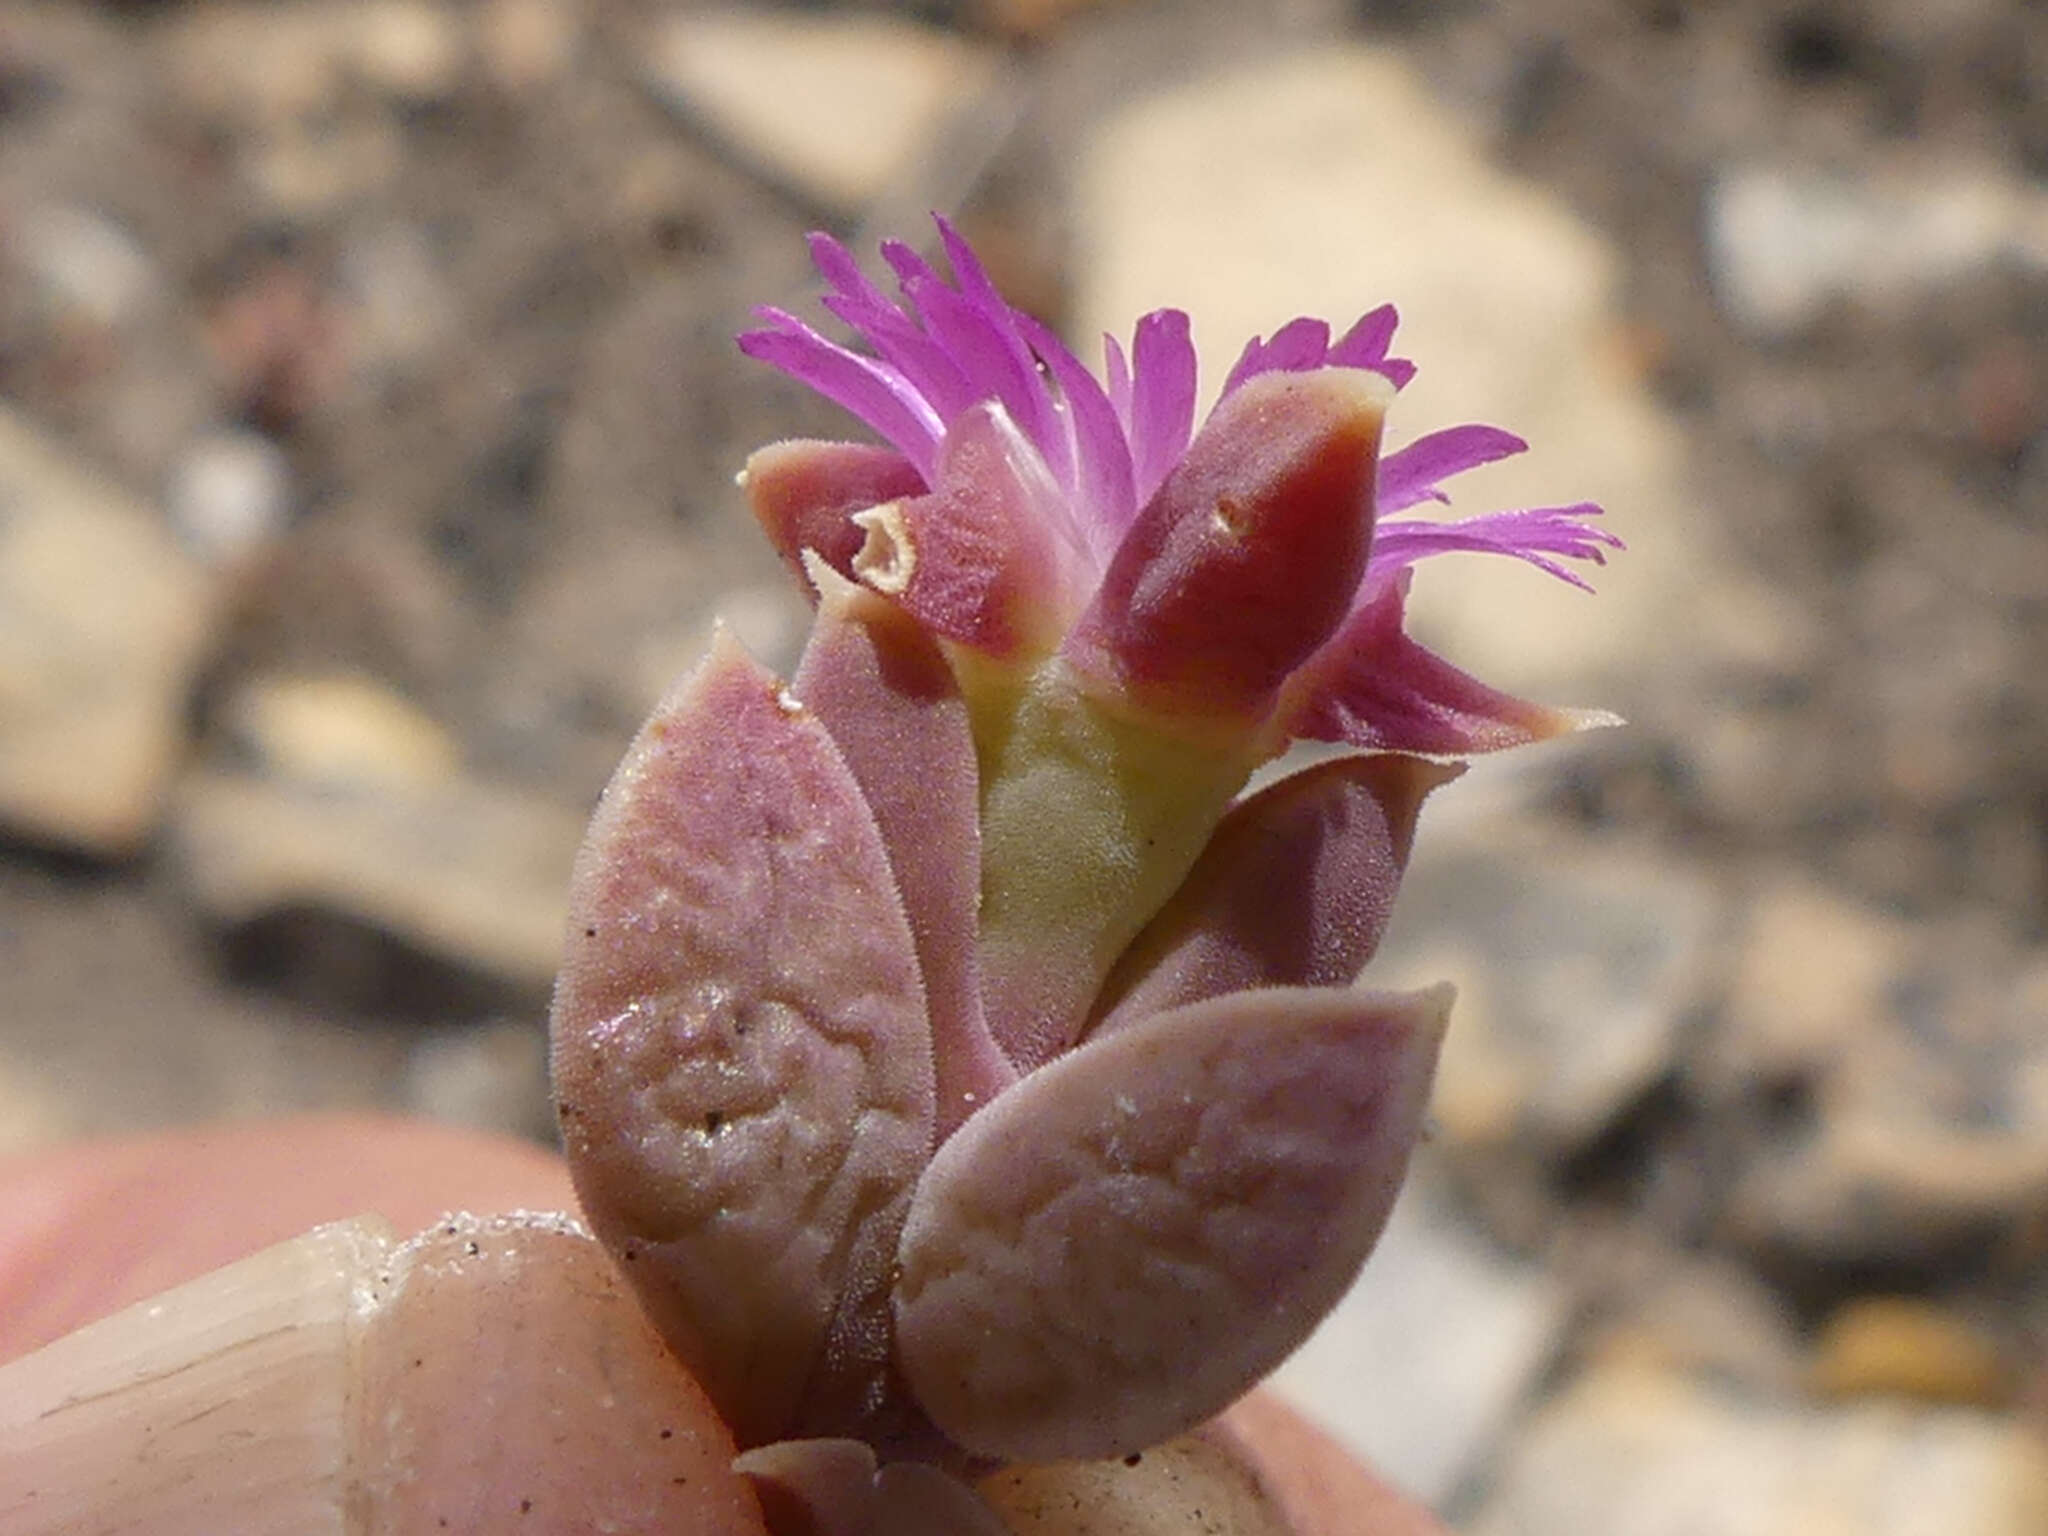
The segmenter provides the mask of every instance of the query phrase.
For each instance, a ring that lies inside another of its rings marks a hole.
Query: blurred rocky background
[[[750,304],[805,296],[804,230],[921,234],[925,209],[953,209],[1013,297],[1084,338],[1164,302],[1191,308],[1213,379],[1245,336],[1307,311],[1344,319],[1391,297],[1421,368],[1392,433],[1481,418],[1522,431],[1532,454],[1461,482],[1461,509],[1597,495],[1631,545],[1589,599],[1521,570],[1447,561],[1421,600],[1430,637],[1498,682],[1628,713],[1630,726],[1479,769],[1435,805],[1380,973],[1461,983],[1430,1146],[1366,1280],[1281,1382],[1408,1486],[1482,1536],[2007,1536],[2048,1530],[2048,7],[2009,0],[1529,0],[1002,1],[729,9],[605,0],[111,0],[0,9],[0,1150],[209,1117],[372,1105],[548,1137],[541,1027],[568,863],[586,810],[636,721],[722,613],[765,660],[787,665],[804,622],[730,484],[752,445],[839,423],[729,344]]]

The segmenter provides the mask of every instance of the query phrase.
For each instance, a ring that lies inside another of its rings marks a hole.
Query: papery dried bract
[[[1291,1354],[1348,1286],[1393,1205],[1420,1122],[1451,991],[1446,987],[1408,997],[1329,989],[1276,988],[1225,996],[1152,1016],[1065,1055],[1022,1081],[942,1147],[919,1184],[903,1236],[895,1310],[904,1375],[932,1420],[961,1446],[989,1457],[1024,1461],[1125,1454],[1165,1439],[1218,1412]]]
[[[561,1123],[579,1196],[596,1232],[620,1259],[656,1326],[702,1381],[744,1444],[792,1433],[824,1369],[827,1340],[848,1305],[849,1275],[863,1252],[882,1256],[867,1288],[883,1287],[904,1197],[932,1148],[934,1107],[930,1038],[913,942],[875,821],[825,728],[724,635],[707,660],[644,726],[606,792],[572,878],[572,931],[553,1011],[553,1064]]]

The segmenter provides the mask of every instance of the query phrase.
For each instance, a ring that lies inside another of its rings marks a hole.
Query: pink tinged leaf
[[[775,368],[846,409],[882,436],[922,473],[929,472],[945,422],[899,369],[834,344],[795,317],[779,310],[765,308],[757,311],[767,326],[740,334],[736,342],[744,354]]]
[[[1138,505],[1148,502],[1188,447],[1193,427],[1197,379],[1197,363],[1186,313],[1171,309],[1156,311],[1141,318],[1134,333],[1130,404],[1125,414],[1135,477],[1135,494]]]
[[[1139,515],[1113,557],[1093,602],[1068,637],[1065,652],[1083,678],[1157,712],[1237,719],[1260,718],[1286,679],[1340,624],[1364,573],[1371,540],[1374,469],[1383,412],[1392,392],[1379,376],[1354,369],[1260,375],[1219,404],[1180,463]]]
[[[779,1536],[874,1536],[874,1483],[877,1466],[873,1449],[862,1441],[845,1438],[783,1440],[742,1452],[731,1465],[752,1483],[769,1530]]]
[[[1063,1056],[1027,1078],[942,1147],[918,1186],[904,1231],[895,1303],[900,1360],[911,1389],[937,1426],[971,1453],[1028,1461],[1125,1455],[1168,1439],[1214,1415],[1281,1362],[1345,1292],[1386,1220],[1419,1129],[1451,989],[1407,995],[1292,988],[1232,994],[1152,1016]]]
[[[854,559],[867,534],[853,519],[854,514],[882,504],[924,493],[925,483],[913,465],[895,451],[871,444],[792,440],[761,448],[750,457],[738,480],[769,541],[815,599],[817,594],[804,569],[803,552],[814,551],[829,567],[850,578]]]
[[[1016,1074],[989,1034],[982,1011],[976,955],[980,846],[977,766],[966,705],[938,646],[908,614],[872,593],[821,572],[822,605],[794,679],[795,693],[829,729],[876,819],[910,923],[926,990],[936,1082],[936,1140],[943,1141],[961,1121],[1014,1082]]]
[[[1619,718],[1604,711],[1552,708],[1510,696],[1484,684],[1413,641],[1403,630],[1405,578],[1388,582],[1353,613],[1335,637],[1301,670],[1280,710],[1295,737],[1342,743],[1368,750],[1463,756],[1533,743],[1583,729],[1619,724]]]
[[[1416,819],[1426,794],[1457,777],[1463,768],[1396,754],[1336,758],[1293,774],[1244,799],[1224,818],[1172,900],[1132,944],[1103,988],[1104,1007],[1092,1034],[1101,1035],[1172,1007],[1232,992],[1272,986],[1349,987],[1379,945],[1409,853]]]
[[[1471,424],[1434,431],[1387,455],[1381,462],[1376,500],[1377,510],[1383,517],[1427,500],[1447,503],[1449,498],[1440,490],[1440,482],[1456,474],[1527,450],[1527,442],[1511,433],[1485,424]]]
[[[553,1067],[563,1138],[582,1206],[666,1341],[698,1377],[744,1446],[782,1438],[832,1371],[879,1371],[882,1361],[826,1359],[829,1335],[863,1303],[845,1295],[861,1253],[890,1247],[907,1191],[932,1147],[933,1067],[915,948],[874,819],[826,728],[722,632],[707,659],[643,726],[600,803],[571,881],[571,929],[552,1014]]]
[[[955,421],[943,445],[932,492],[875,509],[858,519],[867,539],[851,564],[855,577],[898,602],[934,634],[990,656],[1008,659],[1048,655],[1085,596],[1085,568],[1061,498],[1032,447],[993,400],[974,407]]]

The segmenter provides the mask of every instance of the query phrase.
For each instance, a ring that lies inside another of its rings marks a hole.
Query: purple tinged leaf
[[[1456,474],[1526,451],[1528,443],[1514,434],[1485,424],[1471,424],[1434,431],[1385,456],[1381,462],[1376,497],[1377,510],[1382,517],[1426,501],[1448,502],[1449,497],[1440,490],[1440,482]]]
[[[1166,1009],[1231,992],[1274,986],[1349,987],[1369,962],[1386,927],[1424,797],[1461,773],[1463,768],[1396,754],[1342,757],[1298,771],[1245,798],[1224,818],[1175,896],[1125,953],[1102,990],[1096,1038]]]
[[[1011,660],[1048,655],[1086,596],[1088,576],[1065,500],[1048,478],[1041,461],[1000,405],[991,400],[957,418],[942,447],[931,492],[876,508],[857,519],[867,539],[851,563],[855,577],[896,601],[934,634],[990,656]]]
[[[874,818],[825,726],[721,632],[709,657],[643,726],[600,803],[571,880],[571,926],[552,1016],[553,1068],[563,1137],[582,1206],[661,1334],[705,1387],[743,1445],[784,1437],[807,1397],[844,1393],[843,1378],[882,1371],[886,1358],[827,1359],[827,1346],[849,1316],[876,1311],[906,1193],[933,1145],[933,1063],[915,947]],[[875,1294],[848,1297],[856,1278]]]
[[[1155,1445],[1213,1416],[1285,1358],[1345,1292],[1385,1222],[1420,1126],[1451,989],[1405,996],[1289,987],[1229,995],[1152,1016],[1067,1054],[1028,1077],[941,1147],[917,1188],[902,1239],[896,1303],[898,1352],[906,1380],[933,1422],[970,1453],[1028,1461],[1120,1455]]]
[[[811,550],[831,568],[848,577],[866,532],[851,519],[860,511],[925,492],[925,483],[916,468],[892,449],[861,443],[796,440],[775,443],[752,454],[738,479],[756,517],[777,552],[804,584],[814,603],[817,595],[805,569],[803,554]]]
[[[769,1530],[780,1536],[875,1536],[874,1490],[877,1465],[874,1450],[863,1441],[845,1438],[817,1438],[781,1441],[742,1452],[731,1465],[751,1482]]]
[[[874,594],[821,571],[822,604],[792,685],[797,695],[822,720],[847,762],[876,819],[910,922],[927,996],[936,1084],[935,1141],[943,1141],[961,1121],[1014,1082],[1017,1075],[990,1035],[982,1013],[976,955],[980,844],[977,765],[966,705],[940,650],[909,615]]]
[[[1120,544],[1091,603],[1069,635],[1063,651],[1080,676],[1150,712],[1259,721],[1289,674],[1337,629],[1363,577],[1372,535],[1373,477],[1383,412],[1392,392],[1377,375],[1352,369],[1260,375],[1222,401]]]
[[[851,1439],[807,1439],[781,1442],[742,1453],[732,1465],[752,1482],[768,1528],[776,1536],[1012,1536],[1011,1529],[971,1488],[938,1467],[913,1460],[879,1464],[871,1446]]]
[[[1621,723],[1606,711],[1558,709],[1519,699],[1485,685],[1415,642],[1402,631],[1406,576],[1388,582],[1350,616],[1337,634],[1292,680],[1280,713],[1294,737],[1342,743],[1365,750],[1463,756],[1533,743],[1578,730]]]

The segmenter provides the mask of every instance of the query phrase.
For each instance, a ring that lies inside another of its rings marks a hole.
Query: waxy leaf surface
[[[944,1144],[918,1186],[902,1236],[896,1306],[899,1360],[922,1406],[942,1431],[971,1452],[1013,1461],[1100,1457],[1139,1451],[1219,1412],[1295,1349],[1351,1282],[1389,1212],[1415,1138],[1450,996],[1449,987],[1409,996],[1283,987],[1220,997],[1157,1015],[1068,1053],[1026,1078]]]
[[[655,1325],[701,1380],[745,1446],[790,1434],[803,1403],[853,1392],[820,1376],[874,1374],[886,1368],[886,1331],[856,1326],[863,1313],[887,1320],[881,1295],[908,1187],[932,1147],[933,1076],[924,997],[911,936],[874,819],[824,725],[723,634],[707,660],[645,725],[606,792],[573,875],[571,940],[554,1007],[554,1072],[565,1139],[583,1208],[636,1287]]]

